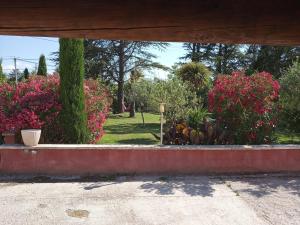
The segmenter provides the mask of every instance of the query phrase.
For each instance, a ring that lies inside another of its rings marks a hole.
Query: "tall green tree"
[[[29,77],[29,73],[28,68],[25,68],[23,73],[24,79],[28,79]]]
[[[211,72],[208,69],[204,64],[197,62],[190,62],[180,66],[180,67],[175,70],[175,75],[177,76],[188,85],[191,90],[196,93],[199,98],[199,103],[203,103],[205,107],[206,105],[207,107],[207,95],[208,91],[212,84]]]
[[[247,48],[246,55],[248,73],[250,74],[256,71],[260,72],[265,71],[270,73],[276,78],[280,78],[285,72],[293,63],[296,59],[296,57],[300,55],[300,47],[294,46],[273,46],[261,45],[263,46],[255,45],[251,45]]]
[[[205,65],[201,63],[192,62],[184,64],[177,69],[175,70],[175,74],[181,79],[185,82],[187,82],[193,91],[197,92],[197,93],[205,90],[207,91],[211,81],[210,77],[211,73]]]
[[[63,38],[59,40],[60,46],[59,52],[59,56],[60,86],[60,97],[62,105],[62,110],[60,114],[60,121],[64,130],[65,134],[67,138],[65,141],[67,143],[76,143],[80,144],[89,142],[88,141],[87,116],[85,111],[84,92],[84,86],[83,88],[84,80],[84,51],[83,40],[79,39],[67,39]]]
[[[210,70],[214,72],[214,74],[229,74],[233,71],[238,70],[244,70],[250,75],[256,72],[266,71],[271,73],[275,78],[279,78],[300,54],[300,46],[278,46],[256,45],[250,45],[214,44],[188,43],[184,43],[185,55],[180,59],[189,60],[193,62],[201,62],[208,66]]]
[[[200,62],[205,64],[215,74],[230,74],[232,71],[242,69],[244,65],[244,58],[243,45],[224,44],[218,43],[220,44],[212,44],[190,43],[184,43],[183,46],[186,52],[184,56],[180,59],[190,60],[193,62]]]
[[[128,79],[127,85],[125,88],[125,89],[127,92],[127,97],[130,103],[130,106],[129,117],[135,117],[136,100],[139,99],[140,92],[139,91],[138,93],[139,89],[137,89],[135,84],[140,81],[144,76],[141,70],[137,70],[137,69],[131,71],[129,81]],[[143,105],[139,105],[142,113],[143,110]],[[143,113],[142,116],[143,118]],[[127,86],[127,90],[126,89]],[[143,104],[142,102],[141,104]]]
[[[39,59],[38,69],[37,74],[40,75],[47,76],[47,70],[46,59],[44,55],[42,54]]]
[[[281,127],[293,132],[300,133],[300,59],[297,59],[283,74],[280,79],[281,90],[280,91],[280,102],[282,109],[280,115],[281,118],[280,123]]]
[[[213,66],[212,61],[213,55],[213,51],[216,45],[217,44],[208,44],[196,43],[192,43],[186,42],[188,43],[184,43],[183,46],[184,50],[186,51],[185,54],[181,59],[184,59],[189,60],[193,62],[200,62],[210,65],[208,66]]]
[[[2,64],[2,60],[0,57],[0,84],[5,81],[5,77],[6,79],[4,72],[3,74]]]
[[[101,77],[103,80],[117,84],[117,112],[121,113],[125,111],[124,98],[124,85],[127,78],[131,71],[138,69],[142,69],[145,70],[153,68],[157,68],[166,69],[160,64],[153,61],[156,57],[149,49],[155,49],[164,50],[168,43],[154,42],[128,41],[122,40],[85,40],[85,66],[88,77]]]
[[[0,58],[0,76],[4,75],[3,74],[2,63],[2,58]]]

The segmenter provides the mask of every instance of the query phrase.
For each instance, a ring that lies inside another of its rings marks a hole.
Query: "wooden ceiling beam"
[[[250,43],[280,45],[300,45],[300,0],[186,0],[48,0],[0,0],[0,34],[7,35],[46,36],[100,39],[114,39],[160,41],[177,41],[211,43]]]

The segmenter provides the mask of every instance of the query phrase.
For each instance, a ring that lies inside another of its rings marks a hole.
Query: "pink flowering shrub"
[[[112,98],[110,94],[108,89],[102,84],[99,81],[90,79],[91,80],[85,80],[84,90],[86,105],[85,103],[87,113],[88,121],[88,128],[90,132],[90,142],[95,143],[100,140],[104,133],[103,126],[106,120],[106,118],[110,110],[110,107],[112,103]]]
[[[226,132],[232,144],[253,144],[270,143],[272,134],[277,123],[277,114],[278,108],[277,101],[278,101],[280,85],[277,81],[272,79],[272,75],[265,72],[258,73],[251,76],[247,76],[241,72],[235,72],[231,75],[219,75],[216,80],[213,87],[209,93],[209,110],[215,114],[217,124],[221,125]]]
[[[60,126],[58,118],[61,107],[59,99],[59,76],[50,76],[46,77],[40,76],[34,76],[28,80],[21,82],[17,85],[5,83],[0,86],[0,133],[7,132],[14,132],[19,133],[20,129],[37,128],[42,128],[43,139],[44,143],[63,143],[64,139],[62,128]],[[103,127],[110,105],[110,97],[109,93],[105,87],[95,80],[85,80],[86,109],[88,117],[88,126],[90,133],[90,142],[93,143],[99,140],[104,135]]]

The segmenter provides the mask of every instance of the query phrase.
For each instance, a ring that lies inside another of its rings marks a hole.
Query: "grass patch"
[[[101,144],[159,144],[159,140],[155,136],[155,134],[159,136],[160,130],[160,116],[156,114],[144,113],[145,123],[143,127],[141,113],[137,113],[135,118],[129,118],[129,113],[123,113],[121,114],[111,114],[104,125],[105,134],[102,138],[98,143]]]
[[[143,126],[141,114],[137,113],[135,118],[129,118],[129,113],[124,113],[120,114],[111,114],[104,125],[105,134],[102,138],[98,143],[99,144],[155,144],[159,144],[160,128],[160,115],[156,114],[148,113],[144,113],[145,121],[145,126]],[[300,134],[281,132],[278,131],[275,135],[276,139],[275,144],[300,144]]]
[[[292,133],[277,132],[275,135],[276,139],[276,143],[279,144],[300,144],[300,134]]]

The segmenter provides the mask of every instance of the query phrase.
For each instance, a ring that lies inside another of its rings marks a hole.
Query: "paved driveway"
[[[87,180],[85,182],[76,179],[71,181],[59,180],[54,181],[43,178],[27,179],[15,177],[13,182],[10,177],[2,177],[0,179],[0,224],[7,225],[32,225],[39,224],[43,225],[54,224],[62,225],[67,224],[75,225],[79,224],[132,225],[138,224],[152,225],[156,224],[165,225],[202,225],[218,224],[227,225],[247,225],[280,224],[284,225],[293,224],[300,224],[300,176],[290,176],[218,177],[196,176],[172,177],[123,177]]]

